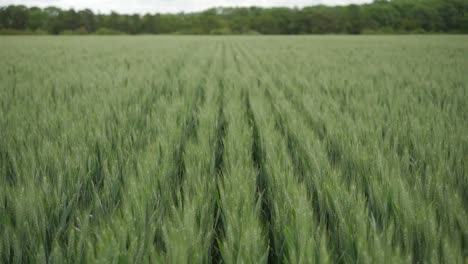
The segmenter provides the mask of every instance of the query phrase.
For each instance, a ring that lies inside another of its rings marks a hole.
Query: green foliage
[[[94,33],[94,34],[99,35],[118,35],[125,34],[124,32],[112,29],[106,28],[98,28]]]
[[[220,28],[211,30],[210,33],[212,35],[227,35],[232,34],[232,31],[228,28],[224,27],[226,28]]]
[[[0,29],[0,35],[46,35],[49,33],[47,32],[39,29],[34,31],[30,30],[24,30],[6,29]]]
[[[409,33],[436,33],[440,32],[455,33],[467,33],[467,24],[468,2],[464,0],[432,0],[424,1],[402,0],[387,1],[383,0],[368,4],[341,6],[326,6],[320,5],[301,8],[260,8],[256,7],[234,8],[213,8],[202,12],[171,14],[135,14],[129,15],[112,12],[111,14],[95,14],[89,9],[77,11],[73,9],[65,10],[53,7],[42,9],[36,7],[14,6],[0,7],[0,29],[13,29],[12,33],[24,31],[26,33],[39,29],[46,30],[51,34],[59,34],[64,32],[91,33],[103,28],[133,34],[248,34],[253,31],[262,34],[314,34],[337,33],[357,34],[366,33],[374,34]]]
[[[463,263],[468,253],[468,115],[467,36],[263,36],[219,36],[213,37],[155,36],[19,37],[3,37],[0,47],[0,187],[0,262],[5,263],[415,263]]]
[[[60,31],[60,35],[83,35],[87,34],[87,30],[86,32],[85,28],[78,28],[80,29],[72,30],[65,30],[61,32]],[[102,30],[100,32],[96,31],[96,34],[104,34],[104,31],[103,33]],[[113,34],[119,34],[117,33],[119,32],[115,33]],[[109,33],[107,34],[111,34],[113,33]],[[111,32],[113,31],[111,30],[110,30]],[[122,34],[124,33],[119,33]]]

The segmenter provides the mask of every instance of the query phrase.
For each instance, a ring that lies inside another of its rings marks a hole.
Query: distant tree
[[[217,16],[216,11],[215,9],[209,9],[209,10],[202,12],[199,17],[199,22],[201,30],[203,34],[207,34],[211,32],[212,30],[219,29],[225,27],[225,23],[224,22],[221,18]]]
[[[29,12],[28,21],[28,25],[29,29],[34,30],[40,29],[41,28],[45,28],[45,25],[47,21],[47,15],[42,9],[35,7],[33,7],[29,9],[28,14]]]
[[[415,19],[417,23],[416,27],[422,29],[426,31],[439,31],[441,27],[441,20],[436,10],[425,4],[419,4],[414,6],[415,7],[411,10],[411,14],[410,16]]]
[[[66,29],[64,23],[64,21],[62,21],[63,17],[61,14],[63,12],[61,9],[54,7],[49,7],[45,9],[44,10],[47,16],[45,27],[49,33],[54,34],[58,34],[62,31]]]
[[[316,7],[304,8],[302,14],[302,18],[303,18],[301,22],[302,26],[302,33],[311,33],[315,34],[326,33],[335,33],[339,32],[339,21],[338,17],[334,11],[334,10],[324,6],[320,6]]]
[[[71,30],[75,30],[79,28],[80,26],[80,17],[78,13],[73,9],[68,10],[60,12],[59,16],[58,17],[59,23],[61,24],[62,30],[66,30],[67,29]]]
[[[78,11],[73,9],[65,10],[54,7],[42,9],[35,7],[28,8],[21,5],[13,5],[5,7],[0,7],[0,28],[4,29],[23,30],[46,30],[52,34],[58,34],[65,31],[72,33],[91,33],[99,29],[106,29],[99,32],[122,32],[132,34],[165,34],[169,33],[192,34],[222,34],[259,32],[263,34],[302,34],[343,33],[358,34],[365,30],[379,32],[467,32],[468,0],[374,0],[371,4],[339,6],[316,6],[301,8],[261,8],[257,7],[239,8],[213,8],[202,12],[192,13],[166,14],[125,15],[114,12],[107,14],[95,14],[89,9]]]
[[[28,28],[29,17],[29,13],[27,8],[22,5],[18,5],[20,6],[8,6],[4,11],[2,15],[2,16],[6,16],[4,18],[4,27],[7,28],[20,30],[24,30]]]
[[[254,26],[253,28],[257,31],[264,34],[276,34],[280,33],[280,28],[278,20],[276,19],[271,11],[266,11],[264,12],[260,12],[258,16],[255,18],[254,22]]]
[[[279,34],[292,34],[296,32],[293,32],[292,21],[293,21],[292,16],[296,13],[292,10],[288,8],[273,8],[269,10],[269,13],[275,18],[276,22],[274,23],[275,25],[275,32],[273,33]]]
[[[142,33],[153,34],[157,33],[157,17],[150,14],[146,14],[142,17],[141,26],[141,31]]]
[[[134,34],[143,33],[142,26],[140,22],[140,17],[138,14],[134,14],[130,16],[127,16],[127,29],[124,31],[132,34]]]
[[[391,3],[383,0],[375,1],[374,4],[366,6],[363,10],[365,19],[364,27],[368,29],[390,28],[393,29],[398,25],[399,14],[398,12]]]
[[[8,21],[9,17],[7,16],[6,7],[0,7],[0,29],[7,28],[8,28]]]
[[[361,12],[360,6],[352,4],[354,5],[349,5],[346,9],[346,15],[344,18],[346,22],[345,23],[345,28],[347,33],[354,34],[360,34],[363,28],[363,18]]]
[[[127,26],[125,20],[125,16],[122,16],[115,12],[111,12],[111,14],[105,17],[104,17],[102,26],[108,28],[121,31],[127,32]]]
[[[250,20],[251,22],[250,14],[250,10],[247,8],[235,8],[230,11],[230,15],[228,16],[228,20],[229,26],[232,31],[236,33],[243,33],[252,30]]]
[[[460,30],[465,33],[468,33],[468,12],[465,12],[463,17],[460,21]]]
[[[94,32],[97,28],[97,22],[94,14],[90,9],[86,9],[78,12],[79,19],[79,23],[80,27],[85,29],[88,33]]]

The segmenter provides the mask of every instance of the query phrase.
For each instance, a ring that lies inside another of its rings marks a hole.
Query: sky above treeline
[[[130,14],[137,13],[141,14],[148,13],[168,13],[189,12],[200,11],[215,7],[246,7],[250,6],[269,7],[300,7],[317,5],[321,4],[328,5],[333,5],[359,4],[372,2],[372,0],[280,0],[0,0],[0,6],[13,5],[25,5],[29,7],[35,6],[40,7],[56,6],[65,9],[73,8],[79,10],[88,8],[97,13],[109,13],[113,11],[120,13]]]

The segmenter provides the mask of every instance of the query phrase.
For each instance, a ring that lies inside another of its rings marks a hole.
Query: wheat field
[[[106,37],[0,37],[0,262],[9,263],[465,263],[468,255],[468,36],[234,36],[206,37],[184,36],[124,36]]]

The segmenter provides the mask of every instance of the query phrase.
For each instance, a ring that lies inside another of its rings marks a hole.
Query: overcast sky
[[[96,12],[107,13],[114,11],[121,13],[168,13],[187,12],[204,10],[213,7],[227,6],[231,7],[240,6],[257,6],[268,7],[275,6],[300,7],[320,4],[333,5],[340,5],[354,3],[362,3],[371,2],[372,0],[282,0],[191,0],[0,0],[0,6],[5,6],[10,4],[42,7],[55,6],[66,9],[70,8],[79,9],[89,8]]]

